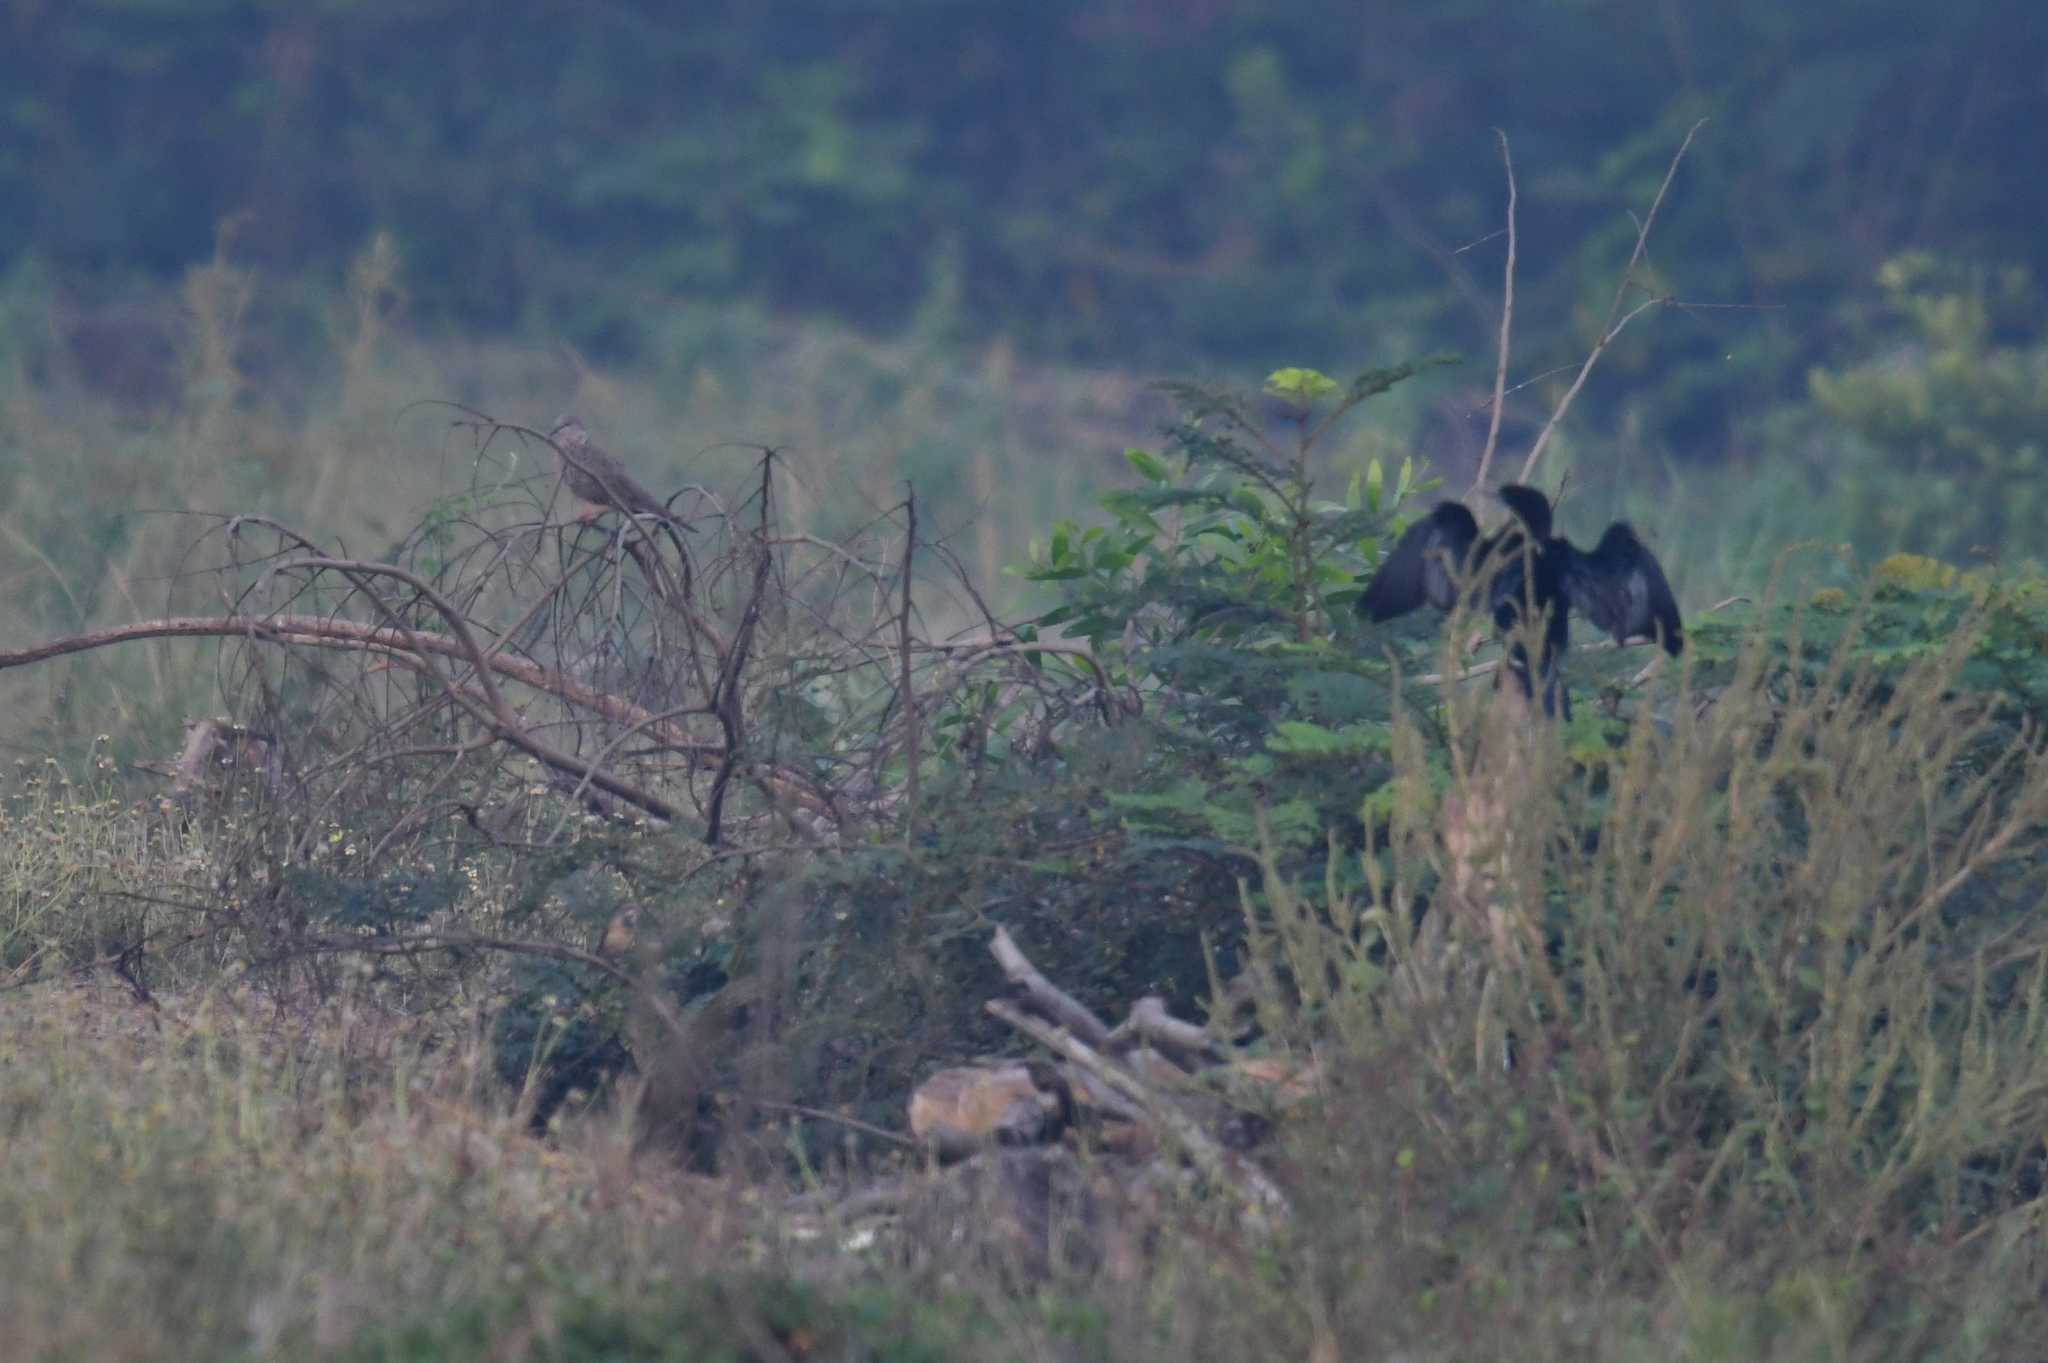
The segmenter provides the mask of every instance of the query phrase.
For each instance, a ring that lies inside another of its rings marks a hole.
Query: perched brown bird
[[[576,519],[590,521],[609,508],[630,515],[649,515],[671,525],[678,524],[664,504],[634,479],[617,458],[594,443],[580,420],[565,415],[558,420],[548,439],[555,450],[561,477],[572,496],[583,506]]]

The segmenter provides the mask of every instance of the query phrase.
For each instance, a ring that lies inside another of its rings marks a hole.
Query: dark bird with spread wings
[[[1574,609],[1620,643],[1637,636],[1649,636],[1676,657],[1684,643],[1679,609],[1657,559],[1625,523],[1612,523],[1590,554],[1552,533],[1552,506],[1541,490],[1510,484],[1498,492],[1513,514],[1508,523],[1484,538],[1471,511],[1458,502],[1444,502],[1402,535],[1357,603],[1359,613],[1379,623],[1427,604],[1447,613],[1461,604],[1489,610],[1501,635],[1510,640],[1508,669],[1529,699],[1535,698],[1521,624],[1526,615],[1541,633],[1537,673],[1542,677],[1544,712],[1570,714],[1569,698],[1556,675],[1557,662],[1569,644],[1568,617]]]

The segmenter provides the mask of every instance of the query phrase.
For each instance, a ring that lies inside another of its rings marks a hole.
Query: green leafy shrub
[[[1356,812],[1310,795],[1332,776],[1384,755],[1383,724],[1393,702],[1393,673],[1381,660],[1357,655],[1349,608],[1386,535],[1400,527],[1413,499],[1433,488],[1407,459],[1393,476],[1374,458],[1336,500],[1319,490],[1329,433],[1352,409],[1438,361],[1367,372],[1346,389],[1313,370],[1283,369],[1270,376],[1262,401],[1189,384],[1171,387],[1182,414],[1168,429],[1164,455],[1134,448],[1126,455],[1141,484],[1101,498],[1111,524],[1087,529],[1061,522],[1025,573],[1058,588],[1064,600],[1034,623],[1087,641],[1146,706],[1146,721],[1173,754],[1170,781],[1114,793],[1118,808],[1134,827],[1170,830],[1248,844],[1253,792],[1270,819],[1315,842],[1328,818]],[[1287,442],[1266,433],[1275,409]]]
[[[2042,477],[2048,466],[2048,347],[2038,324],[2038,290],[2027,269],[1973,270],[1920,251],[1886,264],[1878,278],[1899,330],[1886,353],[1853,366],[1814,369],[1809,386],[1816,408],[1849,438],[1828,440],[1832,495],[1846,499],[1854,518],[1856,539],[1867,545],[1957,557],[1979,552],[2030,555],[2048,512]]]

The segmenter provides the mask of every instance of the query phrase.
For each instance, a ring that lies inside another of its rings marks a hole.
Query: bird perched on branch
[[[560,418],[547,437],[555,452],[562,482],[583,508],[576,519],[592,520],[609,508],[632,516],[649,515],[669,524],[678,524],[666,505],[635,480],[617,458],[593,442],[586,428],[573,415]]]
[[[1427,604],[1447,613],[1461,604],[1490,609],[1497,628],[1510,641],[1508,667],[1528,699],[1535,699],[1523,629],[1525,611],[1541,636],[1537,672],[1542,679],[1544,712],[1570,716],[1569,698],[1555,673],[1558,660],[1569,645],[1568,616],[1575,609],[1620,643],[1637,636],[1650,636],[1675,657],[1684,645],[1679,609],[1658,561],[1626,523],[1612,523],[1589,554],[1552,532],[1552,504],[1541,490],[1509,484],[1498,491],[1513,515],[1499,530],[1483,538],[1473,513],[1459,502],[1444,502],[1402,535],[1356,604],[1359,613],[1379,623]]]
[[[595,444],[580,420],[565,414],[556,422],[547,439],[555,452],[561,481],[582,508],[574,519],[583,522],[593,521],[607,510],[617,510],[630,518],[651,517],[659,523],[676,552],[680,568],[680,582],[666,572],[650,542],[637,536],[626,538],[624,546],[646,576],[665,596],[688,595],[692,573],[691,558],[680,535],[694,528],[676,518],[666,505],[636,481],[615,456]]]

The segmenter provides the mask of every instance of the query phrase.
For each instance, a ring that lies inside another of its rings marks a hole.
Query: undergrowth
[[[366,974],[322,1003],[281,997],[241,974],[184,979],[146,1003],[114,978],[7,996],[1,1033],[0,1307],[21,1357],[669,1358],[1132,1358],[1365,1357],[2025,1359],[2044,1328],[2043,1145],[2048,1116],[2048,922],[2040,917],[2048,771],[2032,722],[1999,694],[1963,683],[1992,617],[1981,603],[1899,667],[1859,660],[1860,630],[1812,655],[1784,629],[1746,626],[1725,684],[1637,707],[1603,760],[1587,763],[1544,728],[1502,722],[1485,690],[1449,704],[1441,753],[1411,719],[1394,719],[1385,817],[1313,882],[1286,874],[1270,843],[1247,887],[1244,951],[1267,1045],[1315,1059],[1319,1096],[1282,1122],[1268,1152],[1297,1212],[1275,1235],[1244,1228],[1188,1192],[1150,1203],[1110,1267],[1039,1263],[1020,1280],[998,1216],[951,1222],[937,1254],[782,1210],[786,1174],[681,1175],[637,1153],[627,1109],[597,1112],[536,1141],[493,1071],[482,1012],[406,1015]],[[11,893],[33,888],[63,806],[8,824]],[[83,860],[104,842],[62,843]]]
[[[1679,665],[1587,646],[1566,664],[1584,702],[1569,727],[1530,720],[1467,668],[1458,617],[1436,643],[1355,623],[1348,602],[1431,485],[1412,468],[1371,462],[1335,496],[1303,402],[1292,447],[1264,442],[1254,402],[1187,388],[1161,450],[1129,453],[1141,487],[1104,499],[1107,524],[1058,526],[1026,570],[1059,604],[1007,636],[928,648],[917,708],[902,705],[914,651],[793,649],[802,695],[770,671],[739,747],[835,797],[809,826],[762,799],[737,833],[600,816],[509,761],[449,793],[432,743],[310,768],[336,779],[317,802],[257,784],[137,801],[94,754],[22,769],[0,827],[0,1312],[24,1358],[1338,1358],[2032,1359],[2043,1330],[2048,1113],[2047,590],[2028,573],[1974,574],[1904,556],[1815,590],[1788,567],[1759,599],[1692,611]],[[1316,1091],[1258,1150],[1293,1207],[1277,1225],[1254,1223],[1198,1184],[1024,1163],[879,1227],[848,1211],[873,1181],[916,1170],[891,1139],[908,1089],[931,1066],[1009,1047],[983,1015],[998,924],[1065,988],[1106,1009],[1155,991],[1184,1013],[1211,1002],[1215,974],[1243,977],[1253,1009],[1241,1039],[1312,1064]],[[1342,399],[1362,403],[1413,370],[1368,373]],[[943,670],[1013,648],[1013,671]]]

